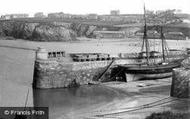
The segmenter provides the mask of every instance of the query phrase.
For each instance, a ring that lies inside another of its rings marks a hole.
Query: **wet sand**
[[[15,40],[0,40],[0,47],[19,48],[23,49],[24,50],[34,50],[40,47],[46,48],[48,51],[57,50],[64,50],[68,53],[75,53],[79,52],[86,53],[92,53],[96,52],[105,53],[116,54],[120,53],[139,52],[141,48],[142,43],[142,39],[111,39],[113,40],[103,39],[100,40],[96,39],[92,39],[91,41],[87,40],[82,40],[74,42],[35,42],[31,41]],[[184,49],[188,47],[190,47],[190,40],[167,40],[168,47],[174,49]],[[161,50],[161,41],[159,40],[150,40],[151,43],[150,44],[151,50]]]
[[[153,112],[166,111],[164,110],[181,111],[190,112],[190,106],[189,99],[179,100],[169,97],[170,89],[171,79],[151,81],[126,83],[116,82],[105,83],[100,86],[86,86],[80,88],[70,89],[42,90],[37,92],[33,91],[31,86],[33,78],[33,69],[35,54],[35,50],[38,47],[43,47],[48,49],[49,51],[54,50],[64,50],[69,53],[78,52],[101,52],[106,53],[117,54],[121,52],[124,53],[138,51],[140,47],[139,43],[137,41],[129,40],[130,41],[123,40],[119,41],[115,40],[111,41],[101,41],[97,40],[93,41],[64,42],[60,43],[61,42],[45,42],[35,42],[19,40],[17,41],[4,40],[0,40],[0,106],[24,106],[28,89],[29,89],[29,98],[27,106],[39,105],[40,106],[49,106],[50,110],[50,119],[70,119],[98,118],[113,118],[117,119],[120,118],[129,119],[133,118],[137,119],[141,119]],[[169,46],[173,46],[173,48],[180,49],[184,49],[190,46],[188,41],[169,41]],[[159,104],[150,108],[138,109],[143,105],[152,103]],[[159,100],[162,100],[159,102],[168,102],[162,104],[158,103]],[[136,110],[134,109],[139,108]]]

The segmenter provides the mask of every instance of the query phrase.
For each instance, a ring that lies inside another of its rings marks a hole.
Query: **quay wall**
[[[185,59],[184,59],[181,64],[182,64],[182,67],[173,69],[172,76],[172,82],[170,95],[173,97],[182,98],[190,98],[190,57],[189,57]]]
[[[76,62],[71,58],[70,54],[68,54],[63,51],[57,51],[49,52],[42,48],[39,48],[36,52],[36,58],[34,67],[33,86],[35,88],[57,88],[72,87],[81,85],[92,84],[96,84],[105,81],[116,80],[127,81],[125,76],[124,75],[125,72],[120,68],[119,69],[118,65],[126,64],[130,64],[137,63],[139,59],[129,58],[116,58],[114,57],[98,59],[92,59],[95,61],[87,60],[80,60]],[[158,57],[158,61],[159,63],[159,59]],[[82,55],[77,55],[80,56]]]
[[[133,62],[136,62],[133,60],[125,60],[112,58],[92,61],[81,61],[76,62],[71,58],[69,54],[68,54],[63,51],[55,51],[51,52],[45,51],[47,50],[43,48],[39,48],[36,52],[36,58],[34,67],[33,86],[35,88],[56,88],[73,87],[81,85],[90,84],[96,84],[105,81],[109,80],[109,79],[114,77],[118,79],[122,79],[114,76],[115,73],[119,74],[117,73],[115,69],[116,69],[118,64],[125,64]]]
[[[179,68],[173,69],[173,71],[172,82],[170,95],[173,97],[182,98],[190,98],[190,70],[182,67],[183,68]]]
[[[111,76],[111,74],[112,68],[111,68],[99,79],[101,75],[106,69],[108,65],[112,62],[111,60],[105,61],[97,61],[81,62],[77,62],[67,63],[55,61],[44,61],[37,60],[35,61],[34,74],[34,79],[33,86],[36,88],[56,88],[71,87],[88,84],[96,84],[103,80],[109,79]],[[118,63],[119,62],[114,62],[114,64]]]

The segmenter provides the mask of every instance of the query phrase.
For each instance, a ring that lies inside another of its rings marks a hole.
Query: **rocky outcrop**
[[[94,31],[98,29],[98,27],[93,25],[89,25],[77,23],[72,23],[70,26],[70,27],[74,32],[75,30],[75,32],[79,38],[80,37],[83,36],[91,38],[92,37],[94,37],[93,34]]]
[[[183,65],[181,66],[187,69],[190,69],[190,57],[189,57],[185,59],[184,59],[181,64]]]
[[[9,22],[3,22],[1,23],[0,24],[0,33],[1,31],[0,35],[1,34],[5,36],[10,36],[13,30],[13,23]]]
[[[31,40],[38,41],[67,41],[76,40],[76,34],[73,30],[69,28],[69,25],[60,24],[52,23],[46,23],[48,24],[40,23],[29,23],[12,21],[10,22],[4,22],[0,23],[0,35],[3,36],[11,36],[15,38]]]
[[[76,36],[75,32],[62,26],[57,26],[49,24],[39,24],[41,25],[37,25],[33,31],[33,35],[32,33],[33,38],[39,41],[52,41],[53,38],[54,40],[55,41],[69,41],[76,40]]]
[[[28,23],[26,24],[25,25],[25,26],[23,30],[23,37],[22,35],[23,39],[28,39],[35,40],[33,37],[33,32],[37,25],[39,25],[39,23]]]
[[[76,40],[76,37],[88,37],[90,38],[95,37],[93,33],[96,30],[100,30],[103,28],[98,28],[97,26],[93,25],[89,25],[77,23],[66,23],[62,22],[44,23],[32,23],[13,21],[8,21],[4,22],[1,22],[0,25],[0,36],[10,36],[19,39],[24,39],[36,41],[71,41]]]
[[[185,59],[181,62],[181,66],[182,66],[181,68],[177,68],[173,69],[172,78],[171,93],[170,95],[174,97],[181,98],[189,98],[190,96],[190,79],[189,81],[190,77],[190,59],[189,57]]]
[[[181,68],[175,68],[177,69],[173,69],[172,83],[171,88],[171,94],[169,94],[173,97],[182,98],[188,98],[190,97],[190,93],[189,91],[190,87],[189,84],[190,80],[189,82],[190,76],[190,71],[189,69]]]
[[[33,23],[29,23],[13,22],[4,22],[0,24],[0,34],[3,34],[5,36],[11,36],[15,38],[19,38],[28,39],[32,38],[32,33],[34,29],[37,24]]]

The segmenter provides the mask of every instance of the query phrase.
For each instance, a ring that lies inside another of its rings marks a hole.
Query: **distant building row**
[[[28,18],[29,16],[29,14],[5,14],[7,15],[3,15],[2,14],[1,19],[5,20],[8,19],[21,18]]]
[[[8,14],[4,15],[1,15],[0,19],[5,20],[19,18],[28,18],[29,16],[29,14]],[[39,18],[45,18],[46,16],[42,13],[44,12],[37,12],[39,13],[35,13],[34,16],[34,17]]]
[[[101,15],[95,14],[79,15],[65,14],[61,12],[57,13],[52,13],[48,14],[48,18],[64,18],[62,19],[67,18],[65,19],[69,18],[68,19],[70,18],[75,19],[87,20],[86,19],[92,20],[107,21],[118,21],[127,22],[134,23],[138,23],[141,19],[142,18],[141,15],[121,15],[120,16],[119,11],[112,11],[110,15]]]
[[[118,10],[111,10],[110,13],[110,15],[103,15],[93,14],[95,13],[84,15],[80,15],[66,14],[62,12],[54,13],[49,13],[47,16],[42,13],[44,12],[39,12],[34,14],[34,17],[37,18],[55,18],[72,19],[78,19],[85,20],[87,19],[92,20],[109,21],[124,21],[122,22],[128,21],[132,23],[135,22],[135,23],[139,21],[140,19],[141,18],[137,15],[120,15],[120,11]],[[18,18],[27,18],[30,16],[27,14],[5,14],[7,15],[2,15],[1,18],[2,20]]]

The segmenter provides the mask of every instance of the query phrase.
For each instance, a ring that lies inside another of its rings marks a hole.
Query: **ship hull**
[[[119,67],[123,68],[126,76],[126,80],[129,81],[139,80],[144,79],[157,79],[171,77],[172,75],[172,69],[175,68],[182,66],[180,62],[176,62],[174,63],[165,64],[155,65],[126,65],[121,66]]]
[[[168,72],[166,73],[161,73],[157,74],[159,73],[153,74],[135,74],[125,73],[126,79],[126,81],[130,82],[128,81],[133,81],[144,80],[142,79],[146,80],[150,80],[157,79],[167,78],[172,76],[172,72]]]

